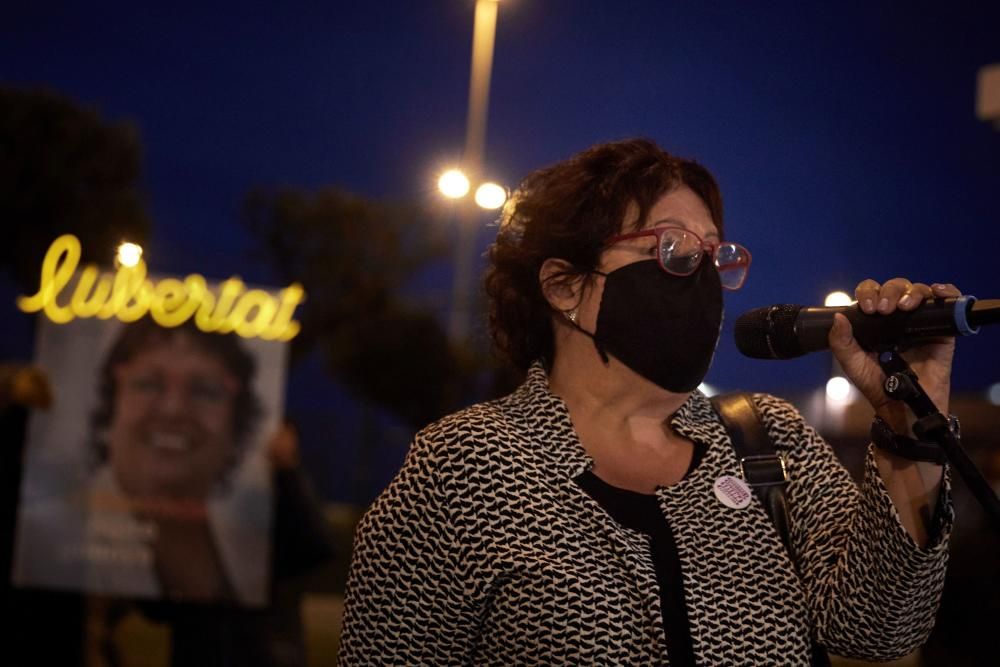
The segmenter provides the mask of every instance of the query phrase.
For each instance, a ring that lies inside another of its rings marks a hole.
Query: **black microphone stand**
[[[905,402],[918,418],[912,430],[920,441],[937,443],[944,451],[948,459],[991,520],[995,529],[1000,534],[1000,501],[982,474],[961,446],[958,434],[952,431],[948,418],[939,411],[918,381],[917,375],[894,348],[879,353],[878,360],[886,376],[884,384],[885,393],[891,398]]]

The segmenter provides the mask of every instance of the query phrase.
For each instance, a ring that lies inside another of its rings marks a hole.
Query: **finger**
[[[268,445],[268,452],[271,463],[276,467],[284,469],[292,467],[297,464],[298,452],[298,437],[295,430],[287,424],[282,424],[272,435]]]
[[[932,294],[936,297],[944,298],[961,296],[961,292],[954,284],[950,283],[945,284],[939,283],[935,283],[931,285]]]
[[[911,288],[912,284],[910,281],[904,278],[897,277],[890,280],[883,284],[879,291],[877,309],[880,314],[889,314],[895,311],[900,299]]]
[[[833,323],[829,332],[828,340],[831,350],[839,357],[838,353],[848,353],[852,352],[854,347],[860,347],[853,336],[853,329],[849,320],[841,314],[838,313],[834,315]]]
[[[915,309],[925,300],[933,297],[933,293],[930,287],[923,283],[912,283],[908,290],[902,296],[899,301],[898,305],[901,310],[907,311]]]
[[[860,305],[863,312],[870,314],[876,312],[876,299],[880,288],[880,284],[872,279],[867,279],[859,283],[855,290],[855,298]]]
[[[26,367],[16,372],[11,382],[10,392],[12,401],[31,408],[47,409],[52,406],[53,398],[52,389],[46,375],[35,367]]]

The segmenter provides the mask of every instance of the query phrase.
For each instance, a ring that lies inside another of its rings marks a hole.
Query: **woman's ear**
[[[542,292],[551,307],[559,312],[566,312],[576,309],[582,300],[583,276],[572,272],[572,265],[563,259],[550,258],[544,261],[539,272],[539,279]]]

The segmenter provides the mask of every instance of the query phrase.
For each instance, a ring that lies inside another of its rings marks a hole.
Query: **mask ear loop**
[[[587,331],[580,326],[577,321],[578,313],[578,309],[573,309],[569,311],[561,311],[566,320],[576,329],[592,339],[595,348],[605,365],[609,365],[609,357],[593,333]],[[590,272],[599,275],[606,278],[608,274],[600,271],[595,270]]]

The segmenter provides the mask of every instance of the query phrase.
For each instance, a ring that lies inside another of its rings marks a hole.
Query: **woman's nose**
[[[188,393],[182,383],[174,382],[168,382],[166,385],[156,408],[162,415],[179,416],[185,414],[190,407]]]

